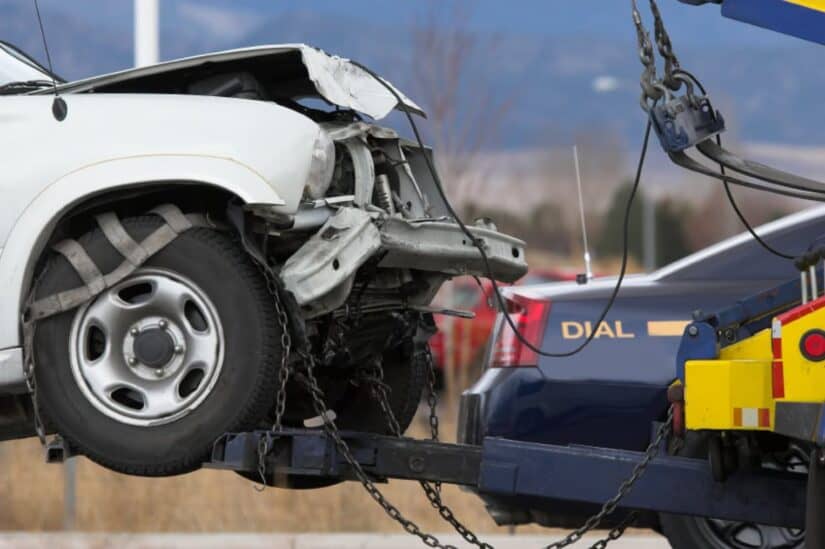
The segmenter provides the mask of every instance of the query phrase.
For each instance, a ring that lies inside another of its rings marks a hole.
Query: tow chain
[[[673,50],[672,43],[656,0],[649,0],[650,9],[654,19],[654,33],[656,45],[659,53],[664,62],[663,75],[661,79],[657,77],[654,52],[649,32],[643,22],[635,0],[631,0],[633,22],[636,29],[640,60],[644,68],[640,80],[642,91],[641,104],[644,111],[649,111],[651,107],[651,102],[655,103],[665,96],[680,89],[683,85],[687,85],[687,94],[691,100],[694,100],[692,83],[685,77],[686,73],[682,70],[678,59]]]
[[[424,531],[413,521],[405,516],[383,494],[353,455],[347,443],[341,436],[324,400],[324,394],[315,376],[316,363],[312,349],[294,349],[302,361],[296,377],[309,392],[314,411],[323,422],[324,430],[366,491],[389,517],[401,525],[406,532],[417,537],[427,546],[442,549],[458,549],[452,545],[443,543],[434,535]],[[671,430],[674,409],[670,406],[665,423],[661,424],[654,439],[645,451],[642,459],[633,469],[630,476],[621,484],[615,496],[603,504],[599,512],[587,519],[583,525],[561,540],[550,544],[544,549],[561,549],[581,540],[584,535],[600,525],[605,518],[613,513],[620,502],[644,473]],[[277,275],[270,267],[254,258],[267,282],[267,288],[275,305],[282,336],[282,355],[276,403],[275,420],[272,427],[273,440],[281,429],[286,402],[286,383],[293,372],[288,360],[292,347],[288,317],[280,296]],[[388,394],[389,388],[384,381],[382,362],[378,358],[371,367],[361,371],[362,380],[370,383],[372,394],[380,406],[390,431],[400,438],[403,433],[389,402]],[[465,541],[482,549],[493,549],[492,545],[482,541],[456,518],[452,510],[442,501],[440,484],[420,480],[420,485],[431,504]],[[437,441],[439,434],[435,369],[429,349],[424,349],[424,355],[428,370],[428,391],[429,421],[432,440]],[[611,542],[619,538],[638,515],[634,510],[609,532],[607,536],[592,545],[590,549],[604,549]],[[264,436],[258,450],[258,469],[262,482],[266,485],[265,457],[271,450],[271,442]]]
[[[658,6],[655,0],[650,0],[650,8],[655,20],[654,29],[654,34],[659,52],[665,63],[664,70],[663,84],[673,91],[679,90],[682,85],[682,81],[675,77],[675,72],[680,69],[680,64],[675,54],[672,49],[672,44],[665,26]]]
[[[320,388],[314,374],[315,360],[311,352],[302,353],[303,363],[302,377],[311,396],[313,406],[316,412],[324,420],[323,427],[325,432],[333,441],[339,453],[343,456],[366,491],[382,508],[388,516],[400,524],[407,533],[417,536],[425,545],[442,549],[457,549],[455,546],[441,543],[437,537],[432,534],[424,532],[416,523],[406,517],[385,497],[352,454],[347,444],[341,437],[333,418],[324,413],[326,409],[323,392]]]
[[[21,316],[21,320],[23,339],[24,373],[26,387],[30,397],[33,413],[33,419],[35,431],[42,447],[47,446],[47,436],[44,423],[41,416],[40,411],[35,373],[35,366],[34,343],[36,332],[36,321],[24,312]],[[34,292],[32,291],[25,309],[26,312],[33,301]]]
[[[643,458],[633,469],[631,474],[620,486],[616,495],[603,504],[599,512],[589,518],[584,525],[561,540],[550,544],[544,549],[560,549],[577,542],[589,531],[599,526],[606,517],[614,512],[620,502],[644,473],[651,460],[656,456],[662,443],[672,429],[673,409],[671,405],[665,422],[660,426],[653,441],[646,449]],[[483,549],[492,549],[491,545],[479,540],[477,536],[460,522],[449,507],[443,503],[439,493],[431,483],[424,481],[419,481],[430,502],[443,518],[447,522],[469,543]],[[383,381],[383,370],[380,360],[376,360],[372,370],[373,375],[365,380],[372,383],[372,394],[384,413],[389,429],[395,436],[402,437],[403,435],[389,403],[387,392],[388,388]],[[590,549],[603,549],[611,542],[621,537],[629,525],[634,521],[638,514],[634,511],[628,514],[618,525],[611,529],[607,536],[592,545]],[[431,426],[435,417],[436,426],[433,432],[434,440],[437,440],[437,416],[431,402]],[[432,369],[432,360],[428,363]]]
[[[281,333],[281,359],[278,374],[278,387],[276,394],[273,424],[270,429],[273,437],[260,437],[257,450],[258,458],[257,471],[262,484],[257,490],[262,492],[267,484],[265,459],[271,450],[271,446],[277,436],[283,429],[283,417],[285,412],[287,397],[287,385],[292,373],[292,369],[289,362],[292,343],[287,313],[280,298],[278,284],[276,280],[276,275],[271,268],[255,255],[249,254],[260,271],[266,282],[266,287],[275,307],[278,325]]]
[[[642,19],[635,0],[631,0],[632,4],[632,17],[636,29],[640,60],[644,68],[640,80],[640,84],[643,90],[640,101],[641,106],[646,111],[650,109],[649,101],[658,101],[664,94],[661,84],[657,78],[653,45],[650,39],[649,33],[644,26]]]
[[[323,428],[353,471],[359,481],[367,492],[382,508],[388,516],[400,524],[408,534],[417,536],[427,546],[442,549],[457,549],[455,546],[441,543],[437,537],[424,531],[413,521],[407,518],[385,497],[352,454],[347,444],[341,437],[337,426],[324,401],[324,394],[315,376],[315,359],[311,349],[296,350],[302,361],[302,368],[296,378],[303,383],[310,395],[314,411],[323,421]],[[287,339],[282,336],[282,345],[287,345],[282,350],[281,372],[279,372],[279,386],[276,398],[276,413],[272,431],[274,437],[282,429],[281,423],[286,403],[286,384],[292,371],[289,365],[289,353],[292,349],[291,338],[287,335]],[[270,267],[252,255],[267,282],[267,287],[278,313],[279,326],[283,334],[290,334],[288,318],[280,296],[277,276]],[[271,450],[271,444],[262,436],[263,443],[259,444],[258,453],[258,472],[265,487],[266,480],[265,457]],[[431,420],[432,435],[438,437],[438,420]],[[431,387],[434,394],[434,372],[431,377]],[[394,418],[391,409],[387,408],[390,413],[386,416]],[[395,420],[395,427],[400,433],[400,427]],[[436,403],[433,396],[429,402]]]
[[[479,540],[478,536],[460,522],[456,517],[453,511],[441,500],[440,484],[424,481],[418,481],[431,504],[440,513],[438,514],[458,532],[465,541],[482,549],[493,549],[492,545]],[[380,406],[387,422],[388,427],[392,434],[400,438],[404,436],[392,409],[388,397],[388,387],[383,380],[383,369],[380,359],[375,361],[372,370],[373,376],[365,380],[371,382],[371,393]],[[435,429],[431,431],[432,439],[437,441],[437,415],[434,405],[438,403],[434,395],[434,384],[431,384],[431,392],[428,398],[431,406],[430,411],[431,427],[434,423],[432,418],[435,418]],[[428,378],[434,380],[435,372],[428,372]],[[429,367],[433,369],[433,362],[429,360]]]
[[[666,421],[660,425],[654,439],[646,449],[643,457],[634,467],[630,475],[620,486],[616,494],[609,500],[603,504],[600,510],[585,521],[583,525],[564,538],[545,547],[545,549],[559,549],[570,545],[579,541],[586,533],[600,525],[604,518],[613,513],[622,499],[629,493],[635,483],[641,478],[651,461],[657,454],[662,443],[671,432],[674,410],[672,404],[668,410]],[[611,530],[607,537],[595,543],[591,548],[603,548],[611,541],[619,538],[635,516],[635,512],[633,512],[617,526]]]

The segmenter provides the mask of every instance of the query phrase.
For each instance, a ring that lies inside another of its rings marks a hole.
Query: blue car
[[[667,409],[667,388],[675,378],[675,357],[683,330],[695,311],[711,312],[727,307],[742,298],[799,276],[792,263],[767,252],[747,233],[728,239],[650,274],[627,277],[613,308],[602,325],[593,326],[615,284],[615,279],[600,279],[581,286],[571,282],[508,288],[504,294],[510,315],[527,339],[540,348],[555,352],[570,350],[581,344],[592,330],[597,330],[594,339],[583,351],[567,359],[537,356],[516,338],[500,314],[488,347],[482,377],[462,396],[458,441],[477,445],[486,436],[560,445],[585,445],[642,451],[651,441],[651,422],[664,419]],[[675,549],[724,548],[782,548],[802,546],[803,532],[762,525],[733,523],[701,518],[646,513],[636,525],[662,531]],[[536,523],[557,527],[577,527],[598,507],[568,502],[537,506],[527,501],[489,498],[484,501],[498,524]],[[770,245],[788,254],[805,252],[814,240],[825,234],[825,208],[817,207],[762,226],[757,230]],[[794,449],[785,449],[780,462],[761,466],[804,467],[804,463],[787,457]],[[703,455],[702,439],[689,439],[681,453]]]

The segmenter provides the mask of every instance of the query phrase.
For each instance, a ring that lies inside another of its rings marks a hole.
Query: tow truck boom
[[[679,0],[684,3],[693,5],[714,4],[721,4],[721,14],[725,17],[743,22],[799,38],[825,45],[825,0]]]

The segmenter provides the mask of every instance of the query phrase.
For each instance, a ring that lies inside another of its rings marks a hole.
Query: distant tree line
[[[744,230],[732,213],[722,186],[711,190],[703,200],[698,203],[668,196],[654,201],[655,265],[659,267],[672,262],[704,247]],[[480,207],[474,204],[467,205],[464,210],[466,219],[490,217],[500,230],[523,239],[530,248],[562,256],[577,254],[581,252],[581,233],[577,209],[568,204],[544,201],[521,213]],[[603,259],[621,257],[623,242],[623,224],[628,199],[632,189],[631,182],[625,182],[616,188],[604,212],[588,213],[587,220],[594,257]],[[775,199],[764,194],[743,194],[736,200],[746,212],[751,223],[757,225],[788,214],[787,204],[777,203]],[[630,258],[638,264],[644,264],[643,224],[645,207],[652,198],[641,189],[637,193],[630,211],[628,249]]]

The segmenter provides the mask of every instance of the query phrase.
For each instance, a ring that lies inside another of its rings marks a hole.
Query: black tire
[[[424,357],[424,344],[418,344],[408,341],[397,347],[388,350],[384,353],[383,360],[384,381],[389,387],[388,396],[393,413],[402,431],[406,431],[416,414],[423,390],[427,382],[428,372],[428,365]],[[343,430],[363,431],[381,434],[391,434],[385,415],[366,387],[351,387],[347,395],[339,399],[340,404],[336,410],[338,427]]]
[[[733,523],[729,521],[718,521],[697,517],[661,513],[659,514],[661,530],[673,549],[802,549],[805,545],[802,539],[804,533],[797,531],[783,528],[745,523]],[[708,456],[708,442],[703,436],[689,436],[679,455],[699,458]]]
[[[409,341],[386,351],[383,358],[384,381],[390,387],[389,397],[390,405],[402,431],[409,427],[417,411],[428,376],[428,364],[424,355],[426,343],[416,343]],[[344,391],[339,392],[335,401],[327,403],[336,412],[336,424],[338,429],[381,434],[391,434],[384,414],[367,388],[348,385]],[[266,485],[292,489],[313,489],[339,484],[339,480],[324,478],[292,475],[282,476],[269,475],[266,481]],[[315,415],[308,401],[309,397],[296,392],[291,395],[292,401],[288,401],[287,406],[292,425],[300,427],[300,418],[307,418]],[[243,477],[258,482],[262,480],[258,473],[238,473]],[[330,396],[332,390],[325,393]]]
[[[253,428],[272,406],[277,366],[280,362],[279,330],[272,301],[263,278],[235,239],[227,234],[204,228],[195,228],[182,234],[168,246],[147,261],[145,267],[165,270],[187,277],[208,296],[219,316],[224,336],[223,362],[213,389],[194,410],[180,418],[162,425],[144,426],[130,425],[107,416],[93,406],[80,389],[72,373],[67,349],[76,309],[38,322],[36,332],[36,382],[41,411],[49,426],[64,437],[71,447],[103,466],[131,475],[166,476],[197,470],[208,455],[216,438],[225,432]],[[66,260],[56,254],[49,259],[46,271],[35,290],[39,298],[82,285],[80,278]],[[82,236],[79,241],[102,272],[110,272],[123,261],[98,228]],[[156,216],[123,219],[122,224],[136,241],[142,240],[162,223]]]

